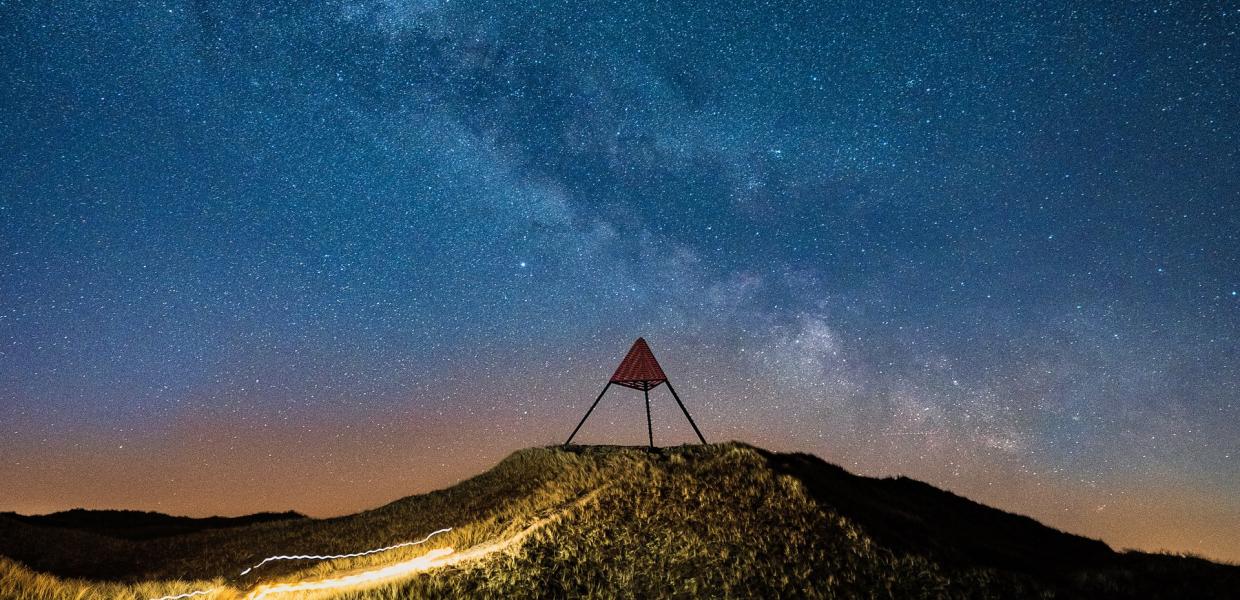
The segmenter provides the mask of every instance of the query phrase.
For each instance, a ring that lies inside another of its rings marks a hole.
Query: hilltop
[[[1240,568],[1190,557],[1114,551],[1102,542],[1058,531],[1026,517],[994,509],[908,478],[862,478],[810,455],[775,453],[738,443],[655,449],[603,446],[533,448],[515,452],[489,471],[447,489],[402,499],[376,509],[336,519],[281,519],[146,539],[133,539],[0,515],[0,553],[20,563],[0,561],[0,596],[19,598],[140,598],[212,588],[203,598],[239,598],[266,582],[322,579],[422,557],[437,566],[401,579],[350,588],[346,598],[720,597],[725,598],[828,597],[1127,598],[1221,598],[1240,587]],[[410,541],[447,526],[453,528],[423,544],[362,557],[322,562],[278,561],[241,577],[240,571],[267,556],[292,553],[345,553]],[[452,548],[459,560],[436,558]],[[92,583],[58,577],[84,577],[109,583]],[[279,594],[270,598],[322,597]]]

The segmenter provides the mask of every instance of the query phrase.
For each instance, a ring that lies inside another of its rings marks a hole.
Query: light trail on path
[[[269,562],[281,560],[330,560],[359,557],[422,544],[439,534],[453,531],[450,527],[436,530],[420,540],[402,543],[353,553],[333,555],[278,555],[265,558],[258,563],[240,572],[239,576],[243,576],[261,567]],[[222,589],[217,587],[204,590],[201,590],[149,599],[150,600],[179,600],[196,596],[207,595]]]
[[[433,550],[422,556],[392,565],[328,579],[260,585],[245,596],[245,600],[264,600],[280,594],[300,592],[316,592],[330,590],[340,592],[361,590],[396,581],[414,574],[483,558],[521,544],[536,531],[550,523],[560,520],[574,507],[579,507],[595,497],[608,486],[604,486],[578,499],[568,507],[554,514],[539,519],[510,537],[497,541],[476,546],[457,554],[452,547]]]
[[[419,557],[395,564],[338,577],[326,579],[260,585],[246,595],[244,600],[264,600],[276,595],[299,592],[317,592],[331,590],[339,592],[362,590],[398,580],[421,572],[483,558],[491,554],[505,550],[524,541],[530,534],[558,517],[558,515],[539,520],[511,537],[495,542],[474,547],[462,553],[456,553],[453,548],[439,548]]]
[[[539,519],[508,538],[475,546],[458,554],[452,547],[434,549],[421,556],[393,564],[330,578],[311,580],[284,582],[258,585],[245,596],[243,600],[263,600],[284,594],[332,591],[338,592],[355,591],[371,588],[434,569],[479,559],[521,544],[533,533],[551,522],[558,521],[574,507],[578,507],[595,497],[609,485],[585,495],[557,513]],[[174,600],[200,594],[207,594],[224,588],[213,588],[208,590],[150,600]],[[339,557],[360,556],[415,544],[409,541],[403,544]],[[438,534],[451,529],[447,528],[433,532],[417,543],[423,543]],[[286,557],[270,557],[243,572],[247,573],[270,560]]]
[[[220,588],[212,588],[207,590],[202,590],[185,593],[174,595],[164,596],[159,598],[149,599],[152,600],[176,600],[201,595],[205,595],[216,591]]]
[[[419,545],[426,542],[436,535],[452,531],[450,527],[434,531],[421,540],[410,542],[406,542],[389,546],[354,553],[333,555],[278,555],[265,558],[258,563],[240,572],[240,577],[245,575],[269,562],[280,560],[329,560],[359,557],[405,547]]]

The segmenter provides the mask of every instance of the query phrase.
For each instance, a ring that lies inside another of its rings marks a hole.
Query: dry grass
[[[36,573],[12,561],[0,560],[0,599],[47,600],[118,598],[142,600],[200,589],[218,589],[203,600],[238,600],[262,582],[322,579],[416,558],[436,548],[453,547],[459,553],[517,537],[518,542],[480,558],[369,587],[333,594],[299,593],[272,596],[273,600],[334,597],[358,600],[409,598],[967,598],[1138,597],[1157,596],[1151,582],[1186,597],[1226,597],[1213,592],[1235,582],[1237,568],[1169,556],[1147,563],[1132,555],[1115,555],[1115,564],[1056,579],[980,565],[945,565],[925,555],[880,545],[860,523],[810,493],[804,481],[772,466],[772,455],[740,443],[646,451],[639,448],[596,447],[528,449],[514,454],[491,471],[446,490],[402,500],[378,509],[339,519],[269,523],[142,542],[73,538],[83,553],[103,549],[112,553],[113,582],[90,582]],[[272,553],[350,551],[415,539],[445,525],[455,528],[424,545],[349,560],[271,565],[246,578],[222,579]],[[38,554],[48,566],[85,564],[81,556],[60,557]]]

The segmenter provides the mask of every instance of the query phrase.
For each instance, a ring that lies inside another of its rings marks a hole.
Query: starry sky
[[[1240,9],[1228,2],[513,2],[460,0],[0,2],[0,482],[0,510],[44,512],[75,507],[148,509],[193,516],[293,509],[320,516],[348,513],[471,477],[518,448],[563,442],[635,337],[645,336],[708,440],[741,440],[772,449],[811,452],[865,475],[903,474],[1122,548],[1184,551],[1240,562]],[[640,393],[612,391],[578,436],[587,443],[645,443]],[[675,445],[696,439],[663,389],[653,391],[656,442]]]

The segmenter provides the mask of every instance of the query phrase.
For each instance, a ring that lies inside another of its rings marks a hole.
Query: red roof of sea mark
[[[638,338],[634,343],[610,379],[612,383],[640,389],[649,389],[667,380],[667,378],[646,342],[643,338]],[[633,385],[641,383],[647,385]]]

